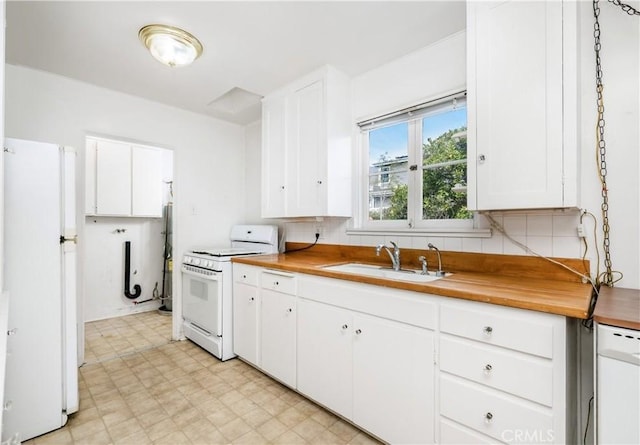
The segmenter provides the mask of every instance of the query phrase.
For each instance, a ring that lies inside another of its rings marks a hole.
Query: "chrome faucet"
[[[422,266],[422,275],[429,275],[427,267],[428,267],[427,261],[425,256],[419,256],[418,261],[420,261]]]
[[[436,276],[441,277],[445,275],[445,273],[442,269],[441,256],[439,249],[431,243],[429,243],[427,247],[431,250],[435,250],[437,254],[438,262],[438,268],[436,272],[435,273]]]
[[[401,267],[400,258],[400,249],[397,244],[391,241],[390,243],[393,247],[393,253],[391,249],[384,244],[381,244],[376,247],[376,255],[379,256],[382,249],[384,248],[387,252],[392,262],[392,266],[394,271],[399,271]]]

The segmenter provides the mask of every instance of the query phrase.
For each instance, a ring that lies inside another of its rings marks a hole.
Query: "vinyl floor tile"
[[[30,445],[139,445],[186,444],[190,445],[239,444],[356,444],[376,445],[380,443],[365,433],[275,381],[240,360],[220,361],[190,341],[171,342],[171,318],[153,311],[116,318],[85,323],[85,362],[79,370],[80,410],[71,416],[64,427],[26,442]]]

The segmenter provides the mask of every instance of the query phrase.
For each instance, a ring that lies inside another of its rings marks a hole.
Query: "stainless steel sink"
[[[324,270],[381,278],[386,279],[422,283],[435,281],[443,278],[433,275],[424,275],[418,270],[412,270],[410,269],[397,271],[387,268],[374,265],[355,263],[343,264],[323,267]]]

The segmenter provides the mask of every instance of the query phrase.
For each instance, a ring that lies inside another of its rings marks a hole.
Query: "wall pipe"
[[[134,291],[132,294],[129,289],[130,285],[130,254],[131,242],[126,240],[125,245],[125,259],[124,282],[124,295],[129,299],[133,299],[138,298],[141,294],[141,286],[137,284],[134,285]]]

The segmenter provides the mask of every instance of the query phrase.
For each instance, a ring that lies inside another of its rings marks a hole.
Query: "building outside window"
[[[467,126],[465,93],[454,95],[374,120],[360,123],[367,162],[367,200],[369,204],[363,219],[363,226],[392,227],[426,227],[438,221],[439,227],[446,223],[458,227],[467,224],[470,228],[472,215],[466,208],[467,165],[466,152],[466,134]]]

